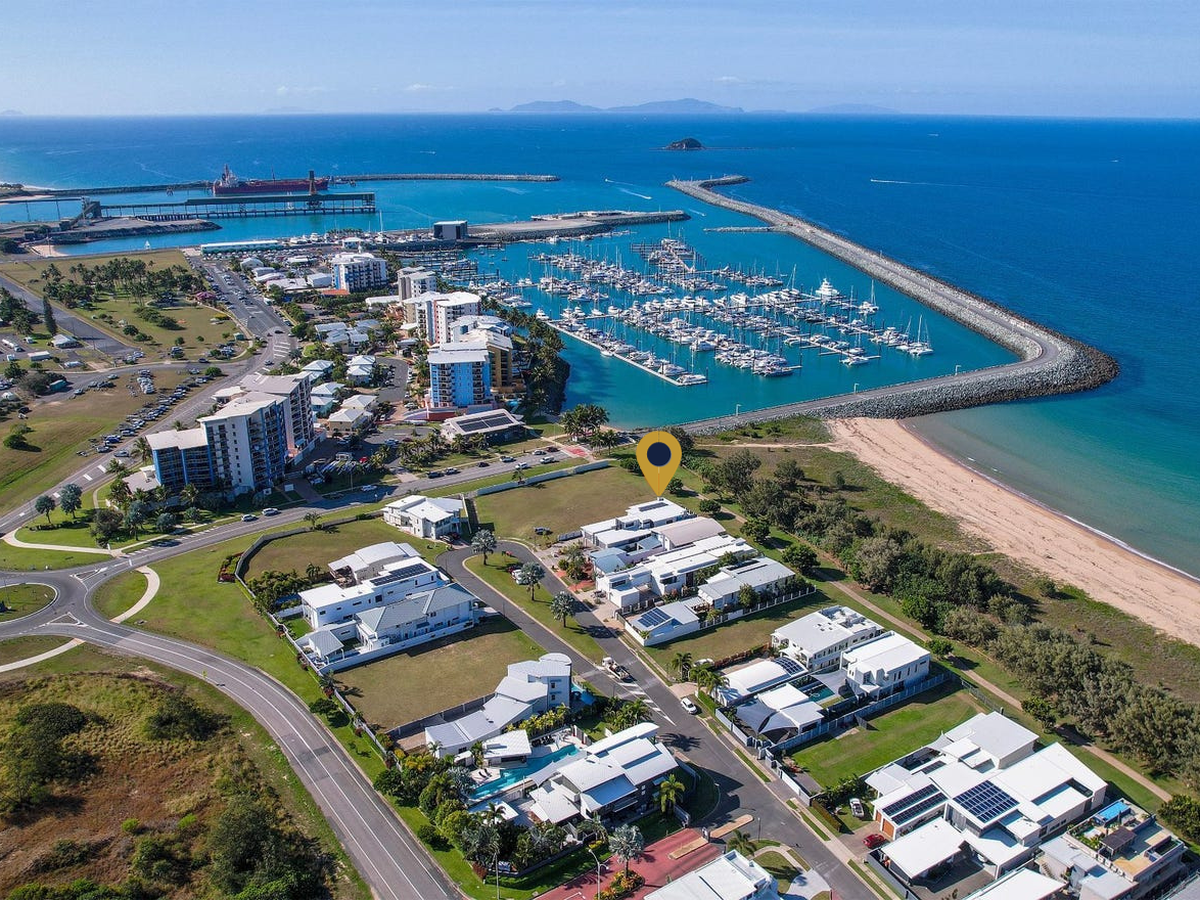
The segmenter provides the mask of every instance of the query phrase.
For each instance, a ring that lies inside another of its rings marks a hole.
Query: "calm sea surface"
[[[1007,484],[1171,564],[1200,575],[1200,408],[1195,347],[1200,296],[1200,173],[1200,122],[1120,122],[947,118],[733,117],[729,118],[527,117],[481,115],[67,120],[0,119],[0,180],[52,186],[123,184],[211,178],[228,162],[241,176],[410,171],[545,172],[562,176],[556,184],[374,183],[384,227],[420,226],[444,217],[493,222],[579,208],[686,209],[690,221],[583,244],[521,245],[480,257],[481,265],[514,279],[547,274],[528,254],[573,249],[600,258],[641,266],[629,244],[671,234],[692,243],[711,265],[754,268],[812,289],[826,276],[841,290],[868,297],[870,280],[794,240],[775,235],[714,233],[705,228],[754,223],[662,188],[666,179],[738,172],[754,179],[730,190],[736,196],[802,215],[1102,348],[1120,360],[1122,375],[1113,384],[1087,395],[997,406],[928,418],[918,425],[929,438]],[[869,365],[850,368],[788,347],[786,354],[804,366],[791,378],[763,379],[675,350],[676,362],[710,375],[709,386],[679,389],[567,339],[573,371],[570,400],[596,399],[622,424],[664,423],[810,397],[1006,361],[1009,354],[886,288],[877,287],[878,322],[928,331],[936,353],[917,360],[890,350]],[[378,229],[380,220],[322,217],[227,223],[220,233],[151,239],[152,246],[298,234],[349,226]],[[75,203],[0,206],[1,219],[75,214]],[[711,149],[696,153],[669,153],[656,148],[690,134]],[[90,245],[85,252],[142,248],[139,240]],[[531,291],[527,298],[553,314],[562,304]],[[673,349],[645,338],[642,345],[670,359]]]

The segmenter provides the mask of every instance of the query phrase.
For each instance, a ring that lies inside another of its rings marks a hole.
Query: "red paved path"
[[[701,835],[696,829],[681,830],[646,848],[642,856],[631,865],[631,871],[637,871],[646,878],[646,885],[633,896],[633,900],[641,900],[652,891],[667,883],[668,878],[673,880],[724,853],[724,845],[719,842],[711,842],[677,859],[671,859],[670,854],[678,848],[697,840]],[[592,900],[596,893],[596,874],[594,870],[539,896],[538,900]],[[605,864],[601,887],[607,886],[612,877],[623,864],[613,858]]]

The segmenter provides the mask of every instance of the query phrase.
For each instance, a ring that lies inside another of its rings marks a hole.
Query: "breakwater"
[[[717,193],[712,188],[748,182],[745,176],[734,175],[700,181],[669,181],[668,186],[697,199],[757,218],[856,268],[1014,352],[1021,359],[1004,365],[815,400],[770,407],[735,416],[727,416],[688,423],[687,428],[699,432],[720,430],[738,424],[804,414],[828,418],[849,417],[902,418],[993,403],[1088,390],[1108,382],[1118,374],[1118,363],[1102,351],[1027,319],[999,305],[851,241],[805,219]]]
[[[477,173],[379,173],[377,174],[355,174],[335,176],[332,181],[337,184],[365,181],[432,181],[445,180],[468,181],[510,182],[530,182],[543,183],[560,181],[560,177],[552,174],[499,174]]]

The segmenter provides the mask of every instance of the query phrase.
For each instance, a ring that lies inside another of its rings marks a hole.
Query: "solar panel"
[[[784,656],[776,657],[776,662],[788,675],[797,675],[802,673],[805,669],[798,662],[791,658]]]
[[[922,788],[914,794],[909,795],[899,800],[894,802],[883,808],[884,814],[890,817],[906,807],[919,802],[935,794],[941,794],[940,789],[935,785],[931,783]]]
[[[371,583],[377,586],[381,586],[393,583],[426,572],[427,568],[423,565],[412,565],[391,571],[369,579]]]
[[[669,616],[658,609],[650,609],[640,617],[640,625],[653,628],[663,624],[670,620]]]
[[[945,796],[939,791],[933,795],[903,810],[897,815],[892,818],[897,825],[902,825],[909,822],[941,804],[946,800]]]
[[[967,813],[984,823],[990,822],[1018,805],[1018,801],[990,781],[986,781],[958,795],[954,799]]]

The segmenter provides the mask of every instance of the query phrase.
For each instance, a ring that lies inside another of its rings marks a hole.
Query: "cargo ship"
[[[212,183],[212,196],[223,196],[247,194],[316,193],[327,189],[330,181],[330,177],[316,177],[313,170],[309,171],[307,178],[273,179],[243,179],[235,175],[226,164],[220,178]]]

